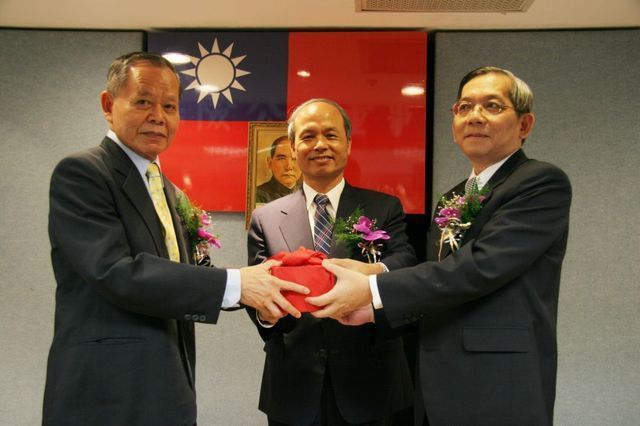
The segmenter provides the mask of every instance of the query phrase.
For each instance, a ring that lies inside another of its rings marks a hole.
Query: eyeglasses
[[[481,106],[481,111],[485,111],[491,115],[497,115],[506,109],[515,109],[514,107],[506,105],[501,104],[495,101],[488,101],[477,103],[472,102],[468,101],[460,101],[453,104],[451,109],[452,113],[457,116],[462,117],[466,117],[470,113],[475,110],[476,106],[479,105]]]

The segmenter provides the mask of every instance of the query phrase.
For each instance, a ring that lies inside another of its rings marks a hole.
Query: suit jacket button
[[[185,313],[184,318],[186,321],[190,321],[192,317],[190,314],[186,314]]]
[[[204,315],[200,315],[199,320],[202,322],[206,321],[206,316]]]

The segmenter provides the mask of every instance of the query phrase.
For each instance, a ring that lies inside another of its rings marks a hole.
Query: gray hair
[[[325,103],[334,106],[339,112],[342,117],[344,125],[345,133],[348,141],[351,139],[351,122],[345,110],[336,102],[332,100],[324,98],[314,98],[304,102],[296,107],[291,114],[288,120],[288,136],[292,144],[295,140],[295,128],[294,123],[297,116],[303,108],[313,103]]]
[[[478,76],[490,73],[497,73],[505,75],[512,80],[512,86],[509,91],[509,98],[513,105],[516,112],[520,115],[531,112],[533,107],[533,93],[527,84],[508,70],[491,66],[485,66],[473,70],[463,77],[459,85],[457,97],[459,100],[463,89],[463,88],[468,82]]]
[[[117,58],[110,66],[107,76],[107,86],[106,90],[113,96],[117,96],[119,92],[126,83],[128,78],[128,72],[131,67],[141,62],[145,62],[153,66],[160,67],[165,67],[172,71],[176,76],[179,86],[179,93],[181,93],[180,77],[172,63],[160,55],[146,52],[131,52]]]

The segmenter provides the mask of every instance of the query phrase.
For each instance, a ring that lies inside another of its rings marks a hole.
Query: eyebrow
[[[139,96],[148,96],[152,94],[151,91],[150,91],[144,87],[141,87],[137,90],[136,94]]]
[[[154,96],[153,92],[148,90],[149,89],[142,88],[142,89],[138,91],[136,95],[140,97],[145,97]],[[165,101],[174,102],[178,102],[179,97],[177,96],[171,95],[167,95]]]
[[[488,94],[486,95],[480,96],[480,99],[484,99],[482,100],[495,98],[499,99],[503,99],[503,95],[494,93],[490,94]],[[468,96],[463,96],[459,98],[461,99],[459,100],[469,100],[474,98],[476,97]],[[505,98],[508,99],[508,96]]]

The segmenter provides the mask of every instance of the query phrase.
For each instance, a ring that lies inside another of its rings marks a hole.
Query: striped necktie
[[[181,261],[174,228],[172,219],[163,189],[163,181],[157,164],[152,162],[147,168],[147,175],[150,193],[156,212],[163,226],[165,243],[171,260],[177,262]]]
[[[327,206],[330,202],[328,197],[324,194],[319,194],[315,195],[314,202],[316,205],[316,211],[314,217],[315,222],[314,226],[315,248],[316,251],[329,255],[333,226],[331,218],[327,210]]]

